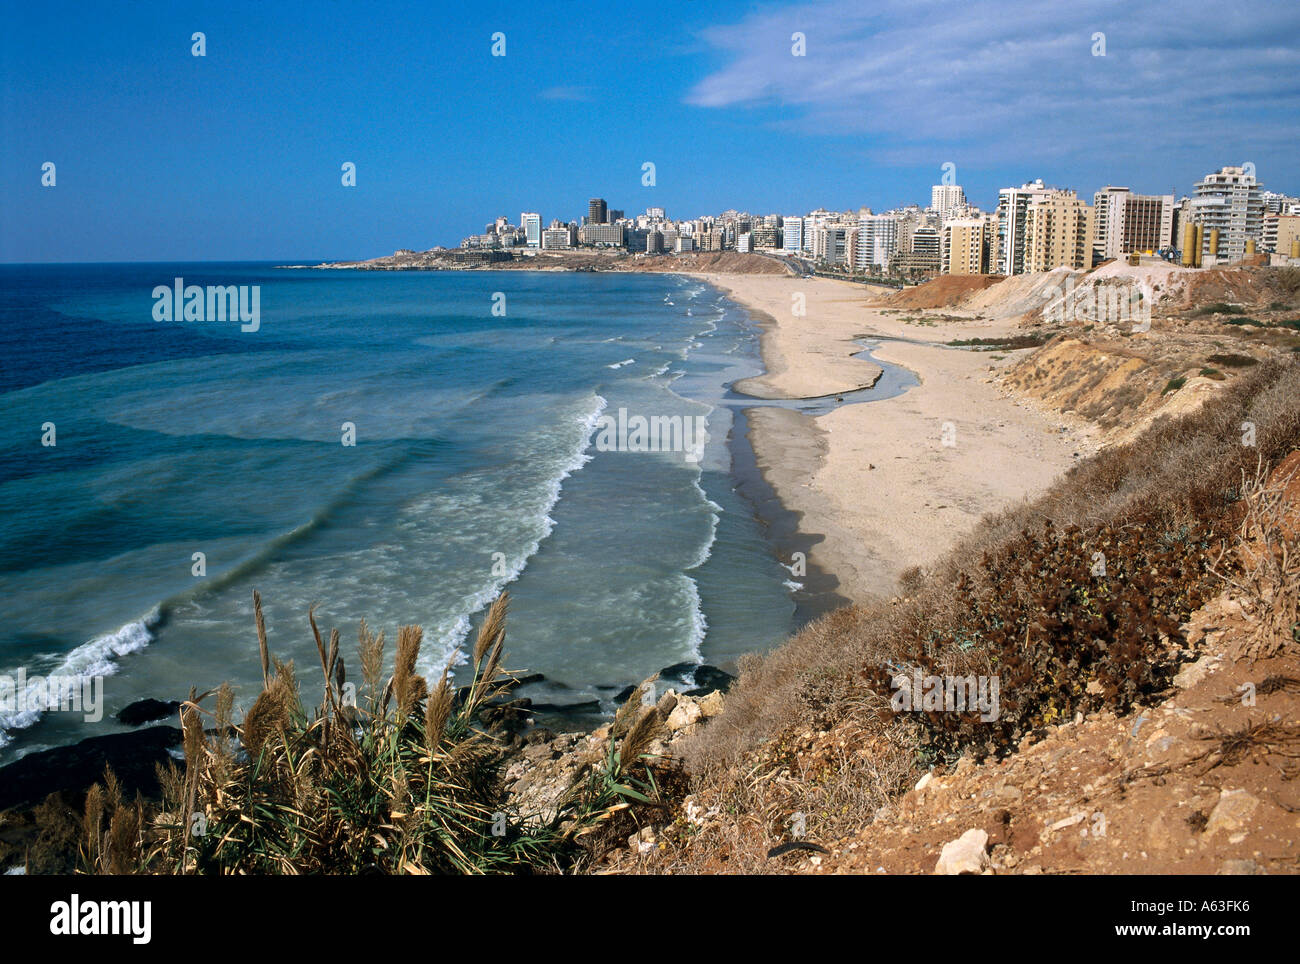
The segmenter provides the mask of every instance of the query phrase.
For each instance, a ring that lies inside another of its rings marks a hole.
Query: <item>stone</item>
[[[666,724],[669,731],[676,732],[694,724],[701,718],[702,714],[699,704],[695,700],[683,698],[669,715]]]
[[[983,829],[969,829],[961,837],[944,845],[934,873],[940,875],[981,874],[990,863],[986,850],[988,835]]]
[[[154,764],[172,760],[169,751],[181,744],[181,728],[162,725],[128,732],[88,738],[74,745],[32,752],[16,761],[0,768],[0,810],[38,803],[51,793],[61,792],[73,795],[82,793],[95,783],[103,780],[105,767],[110,765],[119,781],[125,798],[132,799],[137,791],[147,797],[155,797],[160,790]]]
[[[929,771],[921,777],[919,781],[916,784],[914,789],[919,792],[924,790],[929,786],[933,778],[933,772]]]
[[[1023,793],[1019,788],[1011,784],[1007,784],[997,789],[993,796],[994,801],[1004,804],[1012,804],[1019,803],[1023,798]]]
[[[1082,822],[1087,816],[1086,812],[1081,812],[1068,817],[1064,818],[1055,822],[1047,827],[1045,832],[1049,833],[1076,825]]]
[[[1174,687],[1184,690],[1189,689],[1204,680],[1210,671],[1212,657],[1204,656],[1197,660],[1183,665],[1173,680]]]
[[[1232,835],[1246,830],[1251,826],[1250,819],[1261,801],[1243,789],[1236,790],[1222,790],[1218,801],[1209,816],[1204,833],[1207,838],[1220,830]]]
[[[705,718],[709,718],[719,715],[723,710],[725,699],[723,691],[719,689],[711,692],[700,698],[699,705],[702,714]]]
[[[1262,873],[1255,861],[1248,859],[1230,859],[1224,861],[1216,873],[1220,875],[1256,875]]]
[[[653,850],[657,842],[657,834],[652,826],[647,826],[642,828],[636,833],[629,836],[628,841],[629,848],[635,853],[644,854]]]
[[[181,703],[175,700],[163,701],[150,698],[146,698],[133,702],[117,713],[117,719],[126,726],[137,726],[162,720],[177,717]]]

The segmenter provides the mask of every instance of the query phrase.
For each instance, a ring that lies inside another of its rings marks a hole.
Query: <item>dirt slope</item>
[[[950,307],[961,304],[972,294],[999,283],[1003,278],[996,275],[941,275],[921,285],[902,289],[879,300],[877,305],[901,308],[928,309]]]

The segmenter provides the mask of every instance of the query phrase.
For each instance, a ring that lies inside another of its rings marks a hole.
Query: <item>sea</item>
[[[774,646],[799,625],[800,568],[777,550],[737,475],[733,381],[760,373],[757,326],[745,311],[698,278],[666,274],[482,271],[399,272],[288,268],[273,263],[0,266],[0,680],[9,679],[13,698],[0,709],[0,764],[35,750],[126,729],[112,717],[143,697],[174,701],[229,681],[246,707],[262,685],[252,593],[262,597],[272,653],[295,664],[306,698],[319,694],[319,662],[307,615],[312,606],[323,632],[338,628],[346,667],[357,677],[356,642],[361,621],[393,640],[404,623],[423,626],[422,672],[463,671],[478,621],[497,594],[510,590],[506,666],[541,677],[519,693],[556,707],[595,703],[609,713],[620,690],[673,663],[733,666],[740,654]],[[178,285],[256,288],[258,321],[158,319],[164,291]],[[621,415],[707,426],[697,445],[653,448],[601,431]],[[42,703],[41,678],[102,680],[102,720]]]

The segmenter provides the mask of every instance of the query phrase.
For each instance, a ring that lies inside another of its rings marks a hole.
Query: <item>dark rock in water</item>
[[[131,703],[117,714],[117,719],[126,726],[138,726],[148,723],[152,723],[170,717],[176,717],[181,705],[179,701],[164,701],[148,698]]]
[[[661,678],[672,679],[684,683],[693,680],[693,688],[686,691],[685,695],[697,697],[719,690],[726,691],[734,680],[733,676],[711,665],[682,662],[665,668],[660,671]]]
[[[157,795],[159,788],[154,766],[169,759],[168,750],[181,744],[181,729],[169,726],[155,726],[133,732],[89,738],[76,744],[32,753],[0,769],[0,810],[37,803],[53,793],[79,794],[103,779],[105,766],[110,766],[121,783],[124,796],[129,799],[138,791],[147,797]]]
[[[547,713],[563,715],[575,715],[598,714],[602,712],[601,703],[595,700],[571,704],[547,704],[537,703],[533,704],[533,709],[540,713]]]
[[[623,689],[614,697],[614,701],[620,705],[624,703],[636,693],[638,687],[630,685]]]
[[[709,664],[703,664],[696,668],[694,677],[696,689],[689,691],[687,695],[694,696],[702,696],[712,692],[720,690],[726,692],[736,677]]]
[[[699,669],[701,664],[690,662],[680,662],[660,670],[659,677],[666,679],[672,679],[683,682],[690,678],[692,673]]]

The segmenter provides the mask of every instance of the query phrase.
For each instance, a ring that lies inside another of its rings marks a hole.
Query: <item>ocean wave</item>
[[[702,602],[696,581],[684,572],[681,576],[685,581],[687,594],[692,607],[692,617],[691,634],[688,643],[688,653],[687,658],[698,663],[703,663],[702,646],[707,634],[708,623],[703,611]]]
[[[718,527],[720,520],[720,515],[723,511],[722,507],[710,499],[700,483],[700,476],[698,473],[692,482],[702,501],[710,508],[710,531],[708,537],[702,545],[694,562],[686,567],[687,571],[695,570],[704,564],[711,556],[712,548],[716,541]]]
[[[508,561],[503,574],[488,582],[478,591],[463,599],[462,611],[439,625],[439,643],[443,652],[442,661],[436,665],[425,659],[425,669],[440,671],[443,665],[461,665],[468,661],[462,647],[471,629],[471,618],[486,608],[506,586],[518,579],[526,568],[529,561],[539,550],[541,544],[553,531],[555,524],[551,514],[560,497],[564,482],[593,458],[588,452],[599,419],[608,404],[605,398],[595,393],[591,410],[579,417],[581,434],[574,451],[560,467],[559,472],[549,481],[544,506],[537,521],[540,527],[539,535],[514,559]]]
[[[47,671],[37,672],[25,667],[4,674],[13,680],[22,672],[28,679],[57,677],[82,681],[114,675],[118,670],[116,659],[145,649],[155,638],[153,631],[162,620],[161,607],[155,606],[147,615],[124,625],[114,632],[95,637],[67,653],[58,664]],[[6,732],[31,727],[48,711],[60,706],[59,695],[46,693],[43,685],[30,684],[26,690],[27,697],[22,701],[26,705],[34,700],[45,705],[29,706],[6,713],[0,712],[0,747],[12,741]],[[38,699],[44,693],[45,700]]]
[[[630,358],[619,362],[605,366],[610,369],[618,369],[634,363],[636,358]]]

